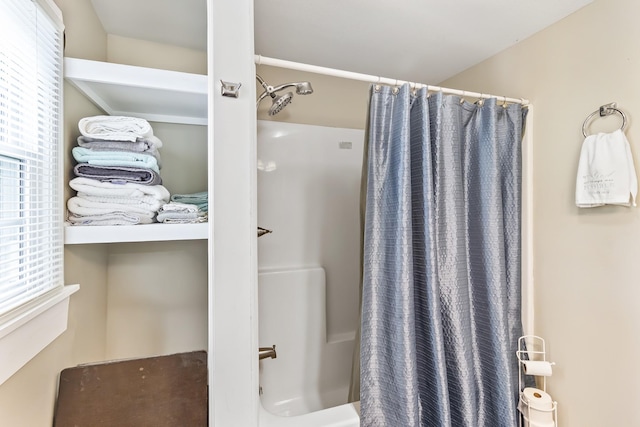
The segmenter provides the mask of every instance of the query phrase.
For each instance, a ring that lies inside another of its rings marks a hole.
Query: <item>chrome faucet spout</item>
[[[276,346],[274,345],[271,347],[260,347],[259,350],[259,360],[261,360],[266,358],[270,358],[274,359],[277,357],[276,350]]]

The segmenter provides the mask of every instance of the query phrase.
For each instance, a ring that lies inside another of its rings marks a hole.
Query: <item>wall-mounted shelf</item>
[[[65,245],[76,244],[109,243],[163,241],[192,240],[207,239],[209,230],[208,223],[190,224],[165,224],[158,223],[154,224],[123,226],[75,226],[65,225]]]
[[[103,62],[73,58],[64,58],[64,77],[109,115],[121,115],[137,117],[152,121],[185,124],[207,125],[207,97],[208,77],[203,75]]]

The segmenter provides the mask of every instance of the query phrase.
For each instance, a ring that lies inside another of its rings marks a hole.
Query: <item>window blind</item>
[[[57,17],[51,17],[37,2],[29,0],[1,0],[0,5],[0,316],[52,290],[63,286],[63,204],[61,164],[62,120],[62,27]]]

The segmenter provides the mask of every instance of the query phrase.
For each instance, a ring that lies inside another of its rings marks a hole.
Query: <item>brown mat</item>
[[[207,352],[199,351],[172,355],[85,365],[66,369],[61,372],[53,427],[206,427],[208,410],[207,365]]]

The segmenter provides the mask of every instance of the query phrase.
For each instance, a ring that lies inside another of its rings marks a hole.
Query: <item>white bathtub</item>
[[[260,407],[259,424],[260,427],[360,427],[359,416],[360,406],[358,401],[354,403],[346,404],[302,415],[285,417],[274,415]]]
[[[353,335],[349,334],[327,340],[325,298],[325,273],[323,267],[262,271],[259,274],[259,345],[266,348],[276,344],[277,359],[266,358],[260,361],[261,408],[260,413],[260,426],[287,427],[354,427],[359,426],[359,403],[349,404],[347,400],[354,342]]]

